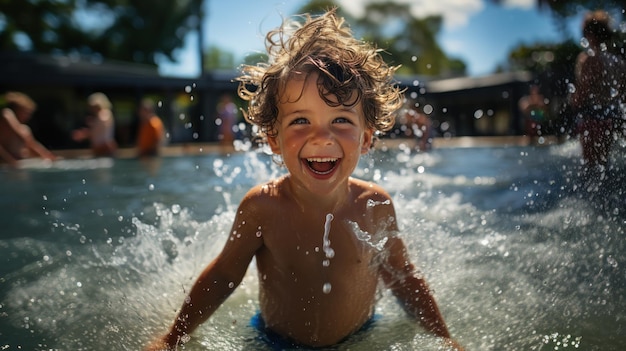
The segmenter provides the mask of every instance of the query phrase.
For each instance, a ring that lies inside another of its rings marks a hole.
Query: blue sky
[[[548,9],[541,11],[537,10],[535,4],[536,0],[506,0],[504,5],[494,6],[490,0],[395,0],[398,2],[409,3],[414,16],[421,17],[434,14],[443,15],[444,25],[438,39],[447,55],[460,58],[466,62],[469,76],[478,76],[491,73],[498,64],[505,62],[507,53],[520,43],[555,42],[562,40],[561,34],[557,32]],[[263,50],[263,40],[265,32],[278,26],[283,18],[292,14],[307,0],[280,1],[274,0],[206,0],[207,7],[205,21],[205,46],[214,45],[234,53],[238,59],[249,53]],[[187,35],[185,48],[176,53],[179,63],[160,63],[160,71],[163,75],[183,77],[196,77],[200,70],[199,65],[196,33]],[[335,0],[347,11],[358,16],[365,3],[373,0]],[[579,29],[580,18],[573,18],[570,24],[569,34],[576,38],[580,36]]]

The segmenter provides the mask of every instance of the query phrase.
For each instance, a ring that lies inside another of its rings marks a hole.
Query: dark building
[[[158,105],[157,113],[162,118],[171,143],[215,140],[216,128],[214,120],[217,101],[223,93],[236,94],[236,83],[232,82],[235,72],[214,72],[199,78],[176,78],[159,76],[156,67],[123,62],[110,62],[89,61],[69,56],[48,56],[25,53],[0,53],[0,94],[10,91],[20,91],[32,97],[39,105],[30,123],[36,137],[45,145],[53,149],[83,147],[70,140],[71,131],[83,123],[86,112],[86,99],[89,94],[98,91],[105,93],[112,102],[116,125],[116,138],[122,146],[133,144],[137,123],[136,106],[143,97],[151,97]]]
[[[529,72],[510,72],[477,77],[462,77],[446,79],[435,79],[422,82],[415,79],[405,79],[401,82],[407,87],[406,95],[419,103],[422,112],[429,116],[436,131],[436,135],[444,137],[471,136],[496,136],[523,135],[523,123],[518,106],[519,99],[528,93],[530,82],[534,79]]]
[[[158,112],[169,134],[170,144],[217,141],[216,107],[220,97],[224,94],[236,95],[237,83],[232,81],[238,73],[234,71],[208,72],[197,78],[176,78],[159,76],[156,67],[123,62],[91,61],[70,56],[46,56],[27,53],[0,53],[0,94],[10,91],[21,91],[32,97],[39,105],[30,124],[36,137],[45,145],[52,149],[85,147],[71,140],[71,131],[82,124],[86,111],[86,99],[89,94],[98,91],[105,93],[113,103],[113,110],[116,121],[116,139],[121,146],[133,145],[137,125],[136,106],[143,97],[150,97],[159,105]],[[520,98],[527,93],[532,76],[525,72],[517,72],[478,77],[467,77],[437,80],[426,80],[415,77],[401,77],[400,84],[407,88],[406,95],[419,103],[421,110],[432,120],[437,136],[449,137],[462,136],[498,136],[523,134],[521,117],[517,105]],[[402,137],[396,129],[389,137]],[[234,100],[243,107],[243,103],[239,98]]]

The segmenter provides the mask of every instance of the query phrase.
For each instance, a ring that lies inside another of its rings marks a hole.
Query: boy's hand
[[[457,351],[464,351],[465,349],[459,344],[454,340],[450,338],[445,338],[443,339],[445,348],[444,350]]]
[[[144,347],[143,351],[168,351],[173,350],[170,345],[166,343],[163,337],[156,339],[151,342]]]

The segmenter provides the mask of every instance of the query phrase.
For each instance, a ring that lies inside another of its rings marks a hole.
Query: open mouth
[[[338,162],[339,158],[306,158],[305,160],[310,170],[314,173],[318,175],[327,175],[331,173],[335,168]]]

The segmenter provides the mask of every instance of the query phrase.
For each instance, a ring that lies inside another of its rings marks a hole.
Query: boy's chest
[[[360,266],[369,267],[375,258],[376,251],[368,241],[364,230],[360,227],[368,225],[345,219],[325,218],[320,220],[284,218],[275,224],[273,230],[264,231],[264,242],[265,248],[277,265],[289,270],[298,271],[324,269],[331,267],[335,269],[344,269],[355,268]]]

